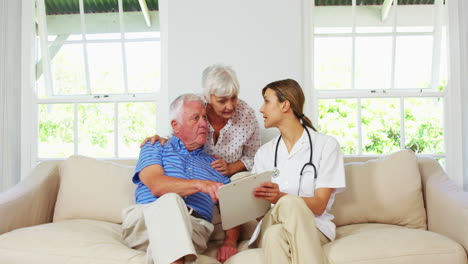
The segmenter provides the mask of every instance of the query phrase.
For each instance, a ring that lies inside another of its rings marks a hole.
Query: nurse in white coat
[[[272,178],[272,182],[263,183],[261,187],[256,188],[254,193],[256,197],[270,201],[275,206],[263,217],[257,244],[263,251],[265,263],[318,263],[330,263],[323,251],[322,246],[330,241],[334,240],[336,227],[332,221],[333,217],[329,212],[333,204],[336,193],[345,187],[345,181],[343,159],[339,144],[333,137],[325,135],[316,131],[311,122],[303,113],[303,108],[305,99],[302,89],[296,81],[288,79],[269,83],[262,91],[264,103],[260,110],[263,115],[265,128],[277,127],[281,135],[262,146],[255,155],[253,172],[260,172],[271,170],[276,170],[276,176]],[[242,258],[243,251],[233,258]]]

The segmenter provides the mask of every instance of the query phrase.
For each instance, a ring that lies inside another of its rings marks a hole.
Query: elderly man
[[[159,264],[174,263],[195,263],[197,259],[197,253],[201,253],[206,249],[208,240],[214,228],[211,222],[213,215],[213,206],[217,201],[217,193],[218,187],[229,182],[229,178],[221,174],[211,167],[211,163],[215,158],[203,152],[203,146],[207,138],[207,123],[205,107],[200,97],[193,94],[184,94],[175,99],[170,106],[171,124],[173,131],[173,135],[163,147],[158,142],[154,145],[147,143],[141,150],[135,173],[132,179],[137,186],[135,193],[137,205],[128,208],[124,213],[123,233],[126,243],[133,248],[142,249],[147,249],[147,262]]]

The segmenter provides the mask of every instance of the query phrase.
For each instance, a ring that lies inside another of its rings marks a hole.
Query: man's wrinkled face
[[[201,102],[197,101],[188,101],[184,103],[184,104],[181,116],[181,122],[173,119],[172,123],[174,134],[182,140],[188,150],[193,150],[198,148],[204,145],[206,141],[208,132],[206,111],[205,107]]]

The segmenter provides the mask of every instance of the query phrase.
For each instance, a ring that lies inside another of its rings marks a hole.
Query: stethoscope
[[[303,172],[304,170],[307,166],[311,166],[313,168],[314,172],[314,180],[316,180],[318,176],[317,170],[315,165],[314,165],[312,161],[313,155],[313,146],[311,138],[310,133],[307,128],[303,126],[308,136],[310,147],[310,155],[309,162],[305,163],[302,168],[300,172],[298,195],[300,190],[302,179]],[[279,176],[279,170],[277,167],[277,156],[278,148],[281,138],[281,134],[278,139],[275,147],[274,166],[273,173],[273,177],[275,178]]]

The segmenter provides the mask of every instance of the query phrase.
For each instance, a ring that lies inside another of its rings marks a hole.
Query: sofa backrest
[[[421,179],[418,164],[418,159],[412,150],[402,150],[378,159],[374,159],[363,162],[351,162],[345,164],[346,182],[346,188],[343,192],[336,194],[335,202],[332,208],[331,212],[335,217],[334,221],[337,226],[364,223],[377,223],[398,225],[413,228],[426,229],[426,214],[424,203]]]
[[[335,216],[335,223],[339,226],[348,224],[372,222],[394,224],[417,228],[426,228],[426,217],[422,193],[421,183],[416,156],[411,151],[402,151],[391,155],[376,159],[372,157],[345,157],[345,165],[348,188],[342,193],[338,193],[332,211]],[[121,212],[123,208],[135,203],[134,196],[134,191],[136,187],[131,181],[136,161],[135,159],[120,160],[101,160],[80,156],[73,156],[60,164],[61,181],[54,214],[54,221],[80,218],[122,223]]]
[[[123,209],[135,203],[134,192],[137,186],[131,182],[131,178],[134,172],[134,166],[124,164],[132,164],[133,162],[121,161],[121,164],[109,161],[104,161],[82,156],[72,156],[60,164],[60,184],[54,211],[53,222],[57,221],[71,219],[87,219],[104,221],[116,223],[122,223],[122,218],[121,214]]]

